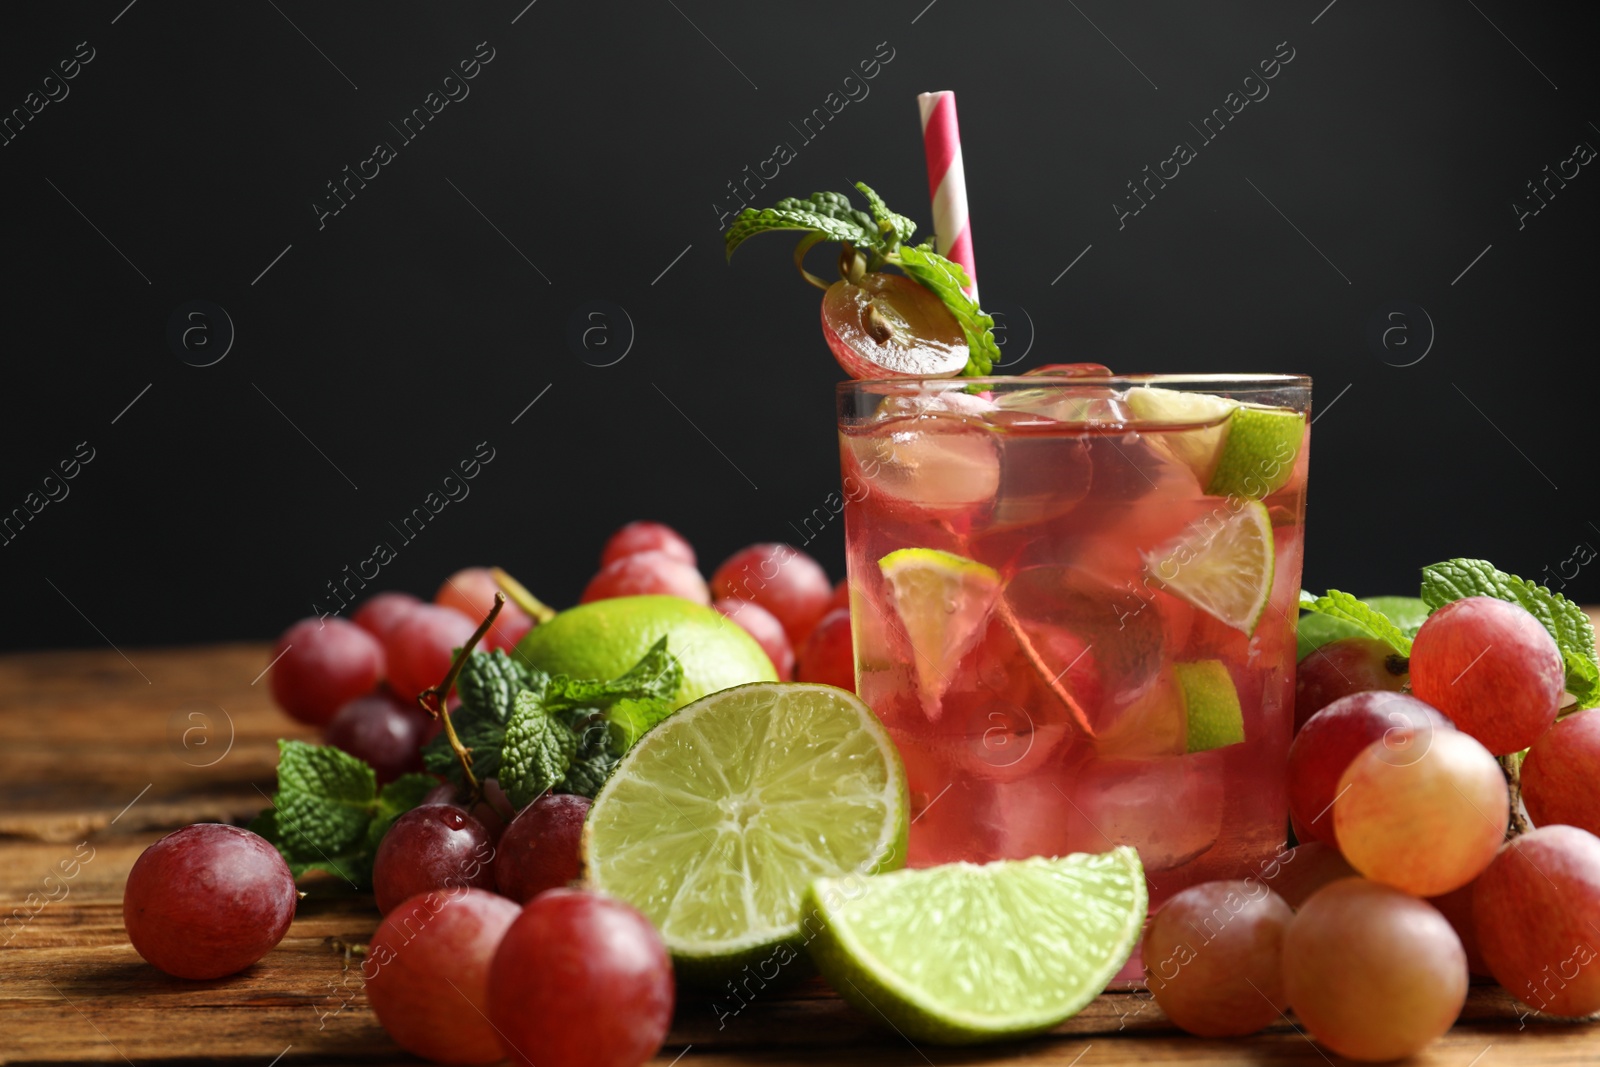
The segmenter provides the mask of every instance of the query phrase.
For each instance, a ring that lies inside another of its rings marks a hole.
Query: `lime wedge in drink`
[[[683,977],[708,979],[771,956],[779,965],[794,957],[800,935],[801,896],[812,879],[890,870],[903,864],[908,826],[907,786],[900,759],[886,731],[863,702],[847,691],[817,684],[753,683],[714,693],[684,707],[643,736],[596,797],[584,829],[583,852],[590,887],[632,903],[657,926]]]
[[[1152,387],[1130,388],[1125,399],[1131,412],[1140,421],[1195,428],[1159,435],[1163,445],[1192,470],[1208,495],[1261,499],[1282,487],[1290,479],[1304,434],[1304,414],[1292,410],[1245,404],[1215,395]]]
[[[873,1018],[883,1019],[912,1040],[956,1044],[1013,1038],[1048,1030],[1092,1001],[1125,964],[1140,936],[1147,909],[1146,877],[1135,849],[1122,847],[1100,855],[1081,854],[976,865],[959,863],[868,878],[822,878],[810,885],[804,905],[809,950],[825,977],[842,996]]]
[[[1200,752],[1244,741],[1241,704],[1233,681],[1225,665],[1218,659],[1173,664],[1174,674],[1184,696],[1187,724],[1187,752]]]
[[[932,719],[939,718],[942,697],[959,662],[983,631],[1000,592],[1000,577],[994,569],[965,557],[930,548],[910,548],[893,551],[879,560],[879,568],[890,585],[892,606],[904,625],[914,653],[914,667],[925,713]]]
[[[1222,507],[1198,520],[1172,541],[1143,555],[1148,573],[1178,596],[1230,626],[1250,635],[1269,599],[1275,567],[1274,540],[1267,508],[1259,501],[1240,501],[1240,510],[1228,517]]]

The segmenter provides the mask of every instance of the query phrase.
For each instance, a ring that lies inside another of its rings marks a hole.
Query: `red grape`
[[[325,729],[324,742],[361,759],[374,769],[379,784],[387,783],[405,773],[421,770],[420,740],[426,717],[416,705],[402,704],[388,692],[379,690],[357,698],[340,709]]]
[[[1509,795],[1504,775],[1496,759],[1475,739],[1462,732],[1442,731],[1434,735],[1427,750],[1413,749],[1398,757],[1384,740],[1373,742],[1354,759],[1341,777],[1333,814],[1339,849],[1350,864],[1369,878],[1420,896],[1438,896],[1470,883],[1489,864],[1503,840],[1509,816]]]
[[[673,595],[704,605],[710,605],[711,597],[703,578],[695,567],[661,551],[645,551],[621,557],[604,566],[589,582],[580,599],[580,603],[626,596],[647,595]]]
[[[520,911],[516,904],[492,893],[472,889],[426,893],[406,900],[388,914],[373,935],[361,968],[368,1001],[380,1023],[397,1044],[414,1054],[439,1062],[455,1064],[489,1064],[502,1059],[499,1040],[487,1016],[489,970],[496,948]]]
[[[873,271],[864,275],[856,285],[842,278],[827,288],[821,310],[824,336],[841,368],[855,380],[912,376],[945,377],[959,372],[968,360],[968,348],[961,327],[935,294],[908,277]]]
[[[493,863],[496,854],[488,833],[479,821],[451,804],[426,804],[404,813],[392,824],[379,845],[373,867],[373,891],[379,911],[386,914],[411,897],[434,890],[471,888],[493,889],[495,882]]]
[[[834,587],[833,594],[828,606],[829,611],[839,608],[849,608],[850,604],[848,579],[841,579]]]
[[[487,832],[492,843],[497,843],[506,828],[515,816],[515,811],[494,778],[487,778],[480,782],[483,798],[475,803],[470,803],[470,798],[462,789],[451,783],[442,782],[423,796],[422,804],[446,804],[466,812],[479,822]]]
[[[848,609],[835,609],[827,614],[814,628],[802,646],[796,658],[795,679],[799,681],[823,683],[854,692],[856,684],[850,613]]]
[[[269,682],[273,696],[283,710],[298,721],[317,726],[326,724],[344,704],[372,690],[385,674],[385,651],[372,635],[350,621],[336,617],[320,618],[310,617],[291,625],[275,643]]]
[[[475,621],[453,608],[425,604],[419,606],[393,629],[385,644],[388,655],[390,685],[402,700],[414,702],[420,692],[442,682],[453,660],[455,650],[466,645],[482,620]]]
[[[1468,962],[1469,972],[1473,975],[1493,977],[1480,950],[1472,913],[1472,901],[1477,880],[1445,894],[1427,898],[1428,902],[1440,911],[1451,925],[1460,940]]]
[[[635,521],[621,527],[606,542],[601,553],[600,564],[602,568],[620,558],[645,551],[660,551],[692,567],[697,566],[697,557],[691,544],[668,525],[650,521]]]
[[[416,607],[421,605],[422,601],[412,595],[401,592],[381,592],[367,599],[354,614],[352,620],[383,643],[393,627]]]
[[[1476,883],[1473,896],[1473,915],[1481,952],[1496,980],[1519,1000],[1538,1010],[1561,1016],[1583,1016],[1600,1010],[1600,966],[1596,949],[1600,939],[1600,838],[1575,827],[1557,825],[1536,828],[1508,842]]]
[[[1418,749],[1425,751],[1432,733],[1454,729],[1449,720],[1423,702],[1402,694],[1383,691],[1355,693],[1335,701],[1311,717],[1296,736],[1288,753],[1289,802],[1298,838],[1303,831],[1315,839],[1335,845],[1332,805],[1338,790],[1339,779],[1354,757],[1374,741],[1386,739],[1397,761]]]
[[[764,608],[781,622],[793,648],[798,647],[828,609],[833,593],[833,587],[822,567],[809,555],[788,545],[779,543],[761,543],[748,546],[734,553],[718,567],[710,584],[716,597],[751,601]]]
[[[1530,747],[1553,724],[1564,695],[1564,666],[1558,646],[1539,621],[1521,607],[1495,598],[1478,596],[1449,602],[1432,613],[1417,633],[1411,653],[1411,681],[1414,694],[1449,716],[1459,729],[1478,739],[1496,757]]]
[[[1358,875],[1333,845],[1319,840],[1310,840],[1286,851],[1273,863],[1271,872],[1264,874],[1263,881],[1292,908],[1297,909],[1314,893],[1323,886],[1339,879]]]
[[[584,821],[592,803],[587,797],[563,794],[545,794],[536,799],[514,818],[500,839],[495,862],[496,887],[501,894],[524,904],[544,890],[565,886],[583,874],[580,850]]]
[[[496,592],[501,591],[490,568],[472,567],[460,570],[446,579],[436,593],[434,601],[437,605],[454,608],[479,625],[492,609]],[[507,599],[483,643],[490,649],[511,650],[534,625],[533,620],[516,603]]]
[[[716,600],[713,606],[719,613],[732,620],[753,637],[771,660],[779,681],[791,680],[794,671],[795,655],[781,623],[769,612],[754,602],[726,598]]]
[[[1464,1005],[1469,979],[1465,954],[1449,922],[1431,905],[1390,887],[1354,877],[1334,882],[1312,895],[1300,909],[1283,939],[1283,974],[1288,1001],[1307,1030],[1321,1043],[1344,1056],[1374,1062],[1401,1058],[1422,1049],[1450,1028]]]
[[[489,975],[488,1016],[501,1039],[504,1054],[523,1067],[637,1067],[660,1048],[670,1026],[674,1000],[673,973],[663,942],[646,917],[619,900],[580,890],[552,889],[533,899],[510,926],[494,956]]]
[[[1385,642],[1374,638],[1348,637],[1324,644],[1299,661],[1296,672],[1294,716],[1296,732],[1314,714],[1335,700],[1353,693],[1375,690],[1399,691],[1408,679],[1408,661]]]
[[[268,841],[248,831],[224,824],[201,823],[172,832],[144,850],[130,870],[124,891],[123,916],[128,938],[141,957],[168,974],[187,979],[212,979],[236,973],[256,962],[280,942],[294,918],[297,896],[293,878],[283,858]]]
[[[1237,1036],[1252,1033],[1279,1019],[1286,1005],[1281,978],[1281,948],[1284,932],[1295,916],[1288,904],[1258,881],[1253,880],[1204,882],[1177,893],[1156,913],[1143,938],[1142,953],[1148,988],[1169,1018],[1183,1030],[1205,1037]]]
[[[1600,710],[1589,710],[1573,714],[1560,721],[1532,745],[1521,767],[1521,795],[1534,825],[1566,824],[1600,835]]]

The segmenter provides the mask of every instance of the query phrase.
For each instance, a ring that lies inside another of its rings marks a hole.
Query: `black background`
[[[1534,217],[1516,218],[1525,183],[1599,140],[1592,41],[1575,5],[1505,3],[984,3],[956,0],[781,5],[682,0],[341,4],[100,1],[10,13],[0,49],[0,111],[10,113],[86,40],[95,58],[0,151],[5,309],[0,513],[10,513],[86,440],[95,458],[4,547],[3,647],[159,644],[273,636],[383,539],[400,548],[374,585],[428,594],[457,566],[502,563],[553,604],[574,601],[609,530],[640,516],[674,523],[696,543],[705,569],[748,541],[784,539],[838,487],[832,388],[841,376],[819,338],[816,296],[789,267],[789,240],[762,238],[725,265],[717,216],[727,185],[786,141],[798,150],[763,200],[869,181],[902,213],[930,222],[915,93],[958,90],[982,295],[1005,315],[1008,368],[1093,359],[1125,371],[1295,371],[1317,379],[1306,585],[1367,593],[1414,591],[1418,566],[1455,555],[1479,555],[1530,578],[1577,572],[1565,592],[1600,601],[1600,566],[1579,566],[1573,547],[1600,541],[1592,481],[1594,243],[1600,175],[1587,165]],[[1163,159],[1283,41],[1295,58],[1140,214],[1117,223],[1126,182]],[[238,334],[222,362],[194,368],[166,340],[169,317],[192,299],[224,307]],[[494,52],[469,89],[404,145],[392,127],[482,41]],[[495,459],[408,545],[390,530],[484,440]],[[880,48],[894,57],[810,144],[791,128]],[[313,205],[380,140],[398,144],[396,159],[321,227]],[[1408,348],[1369,345],[1368,322],[1396,299],[1424,309],[1403,320]],[[597,300],[613,305],[598,355],[568,343],[569,324]],[[839,577],[843,531],[835,521],[809,547]]]

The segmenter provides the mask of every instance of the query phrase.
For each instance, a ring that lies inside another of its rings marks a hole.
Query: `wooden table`
[[[340,946],[367,940],[379,918],[370,898],[321,882],[304,901],[286,938],[273,953],[241,975],[209,983],[170,979],[143,962],[128,944],[121,922],[121,893],[128,870],[143,848],[169,830],[199,820],[240,820],[259,812],[273,787],[277,737],[300,732],[272,706],[260,675],[268,659],[264,645],[191,649],[33,653],[0,657],[0,989],[0,1063],[199,1061],[252,1064],[416,1063],[388,1040],[365,1002],[359,976]],[[1027,1065],[1334,1063],[1288,1021],[1250,1039],[1211,1042],[1177,1033],[1144,993],[1107,993],[1050,1036],[1011,1045],[962,1049],[916,1046],[854,1011],[815,980],[795,990],[752,1001],[741,1013],[721,1020],[707,1001],[684,997],[660,1064],[860,1064],[877,1067],[998,1063]],[[1429,1065],[1586,1064],[1600,1063],[1600,1026],[1529,1017],[1497,986],[1474,986],[1462,1022],[1415,1062]]]

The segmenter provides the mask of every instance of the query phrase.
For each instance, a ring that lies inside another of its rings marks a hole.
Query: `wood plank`
[[[379,920],[370,898],[331,879],[309,883],[292,928],[279,948],[243,974],[212,982],[188,982],[161,975],[134,954],[121,924],[121,894],[127,872],[144,847],[168,830],[201,819],[238,819],[257,813],[272,787],[276,737],[296,732],[253,679],[267,660],[263,646],[225,646],[214,649],[131,651],[136,670],[113,651],[0,656],[0,1002],[0,1064],[114,1063],[151,1060],[250,1064],[353,1063],[415,1063],[388,1040],[366,1003],[356,968],[341,946],[365,942]],[[655,1062],[726,1066],[988,1064],[1049,1065],[1278,1063],[1320,1065],[1331,1062],[1288,1022],[1246,1040],[1204,1041],[1176,1033],[1146,993],[1109,991],[1052,1034],[1032,1041],[970,1049],[917,1047],[841,1001],[816,978],[791,988],[760,990],[735,1012],[735,1001],[684,991],[668,1045]],[[1591,1064],[1600,1058],[1600,1033],[1587,1025],[1529,1016],[1498,986],[1476,986],[1459,1025],[1412,1063],[1467,1065],[1488,1048],[1485,1067],[1500,1063]],[[223,757],[181,736],[205,706],[214,709],[208,727],[233,740]]]

